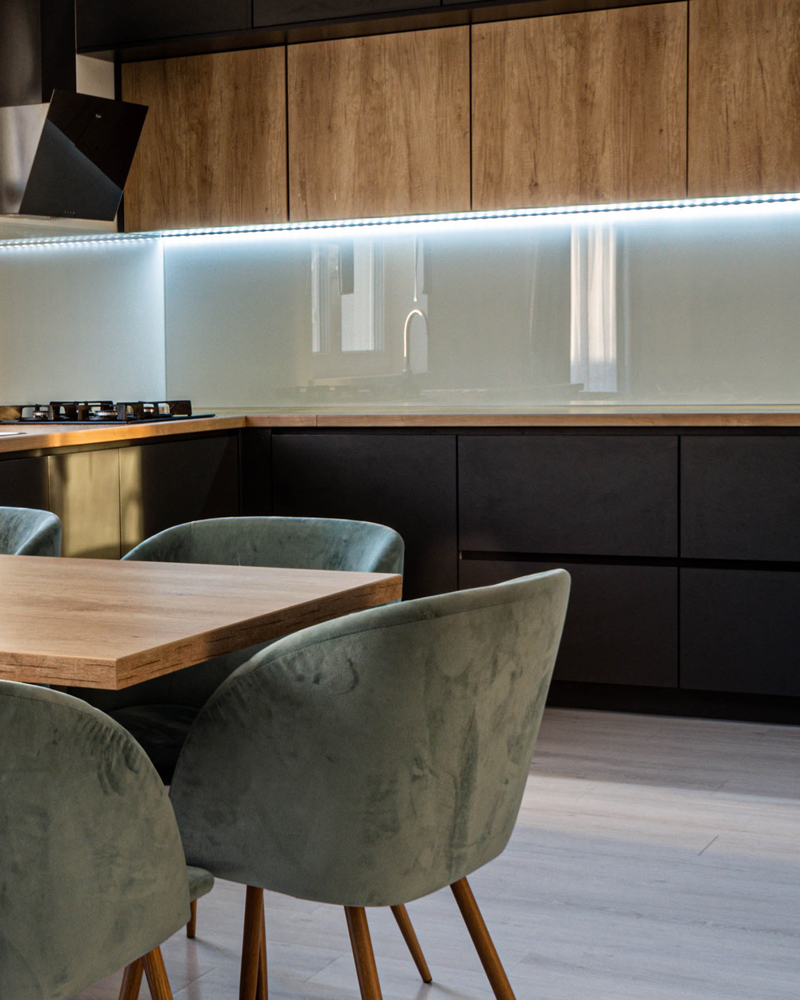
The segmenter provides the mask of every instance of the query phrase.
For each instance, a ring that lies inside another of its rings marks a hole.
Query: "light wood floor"
[[[800,997],[800,728],[558,710],[547,711],[515,836],[504,855],[470,880],[519,1000],[785,1000]],[[389,912],[370,911],[371,928],[385,1000],[487,1000],[493,998],[449,890],[408,906],[435,979],[432,987],[421,985]],[[267,895],[270,1000],[357,1000],[358,993],[343,914],[339,909]],[[244,894],[239,886],[219,882],[212,895],[201,902],[196,942],[177,934],[163,949],[176,1000],[235,1000],[238,996],[238,962]],[[82,992],[79,1000],[116,1000],[119,975]]]

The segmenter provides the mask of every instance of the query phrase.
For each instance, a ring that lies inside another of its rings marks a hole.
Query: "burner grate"
[[[34,404],[0,405],[0,422],[15,423],[47,423],[148,422],[193,416],[191,402],[187,400],[113,402],[109,400],[90,401],[52,401],[48,404]]]

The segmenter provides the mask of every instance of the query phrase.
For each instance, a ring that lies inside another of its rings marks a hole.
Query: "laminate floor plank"
[[[519,1000],[766,1000],[795,1000],[800,994],[800,728],[548,709],[514,837],[504,853],[470,880]],[[449,890],[409,904],[408,910],[435,979],[431,986],[422,985],[389,910],[369,912],[370,928],[385,1000],[493,1000],[492,993]],[[343,910],[266,893],[270,1000],[357,1000],[358,992]],[[197,940],[177,934],[162,948],[176,1000],[236,1000],[245,888],[221,881],[199,907]],[[120,973],[83,992],[78,1000],[117,1000]]]

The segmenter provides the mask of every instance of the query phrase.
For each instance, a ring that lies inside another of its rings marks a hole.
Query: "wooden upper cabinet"
[[[290,218],[296,220],[368,217],[466,210],[470,209],[469,30],[468,26],[289,45],[288,70]]]
[[[685,197],[686,185],[687,2],[661,4],[473,25],[472,97],[473,101],[473,209],[621,202]]]
[[[800,191],[800,0],[690,0],[689,163],[689,195],[699,197]]]
[[[128,231],[286,221],[287,211],[285,81],[285,48],[279,47],[124,64],[122,68],[122,97],[150,108],[125,192],[125,224]]]

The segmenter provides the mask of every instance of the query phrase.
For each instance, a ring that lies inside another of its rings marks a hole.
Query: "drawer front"
[[[683,569],[681,573],[680,593],[681,623],[681,687],[686,689],[759,694],[800,696],[800,574],[777,571],[707,569]]]
[[[400,533],[405,543],[404,598],[410,598],[457,590],[456,488],[456,448],[455,435],[317,434],[272,434],[273,481],[273,511],[277,515],[349,518],[386,524]]]
[[[460,436],[459,441],[459,474],[460,548],[464,551],[664,557],[677,557],[678,437],[549,435],[513,436]]]
[[[692,558],[784,561],[800,561],[800,437],[745,436],[741,437],[684,437],[681,444],[681,557]]]
[[[677,569],[666,567],[641,567],[463,559],[458,563],[461,589],[492,584],[519,576],[561,567],[568,570],[572,578],[568,612],[554,676],[556,680],[676,688],[678,683],[678,610]]]

